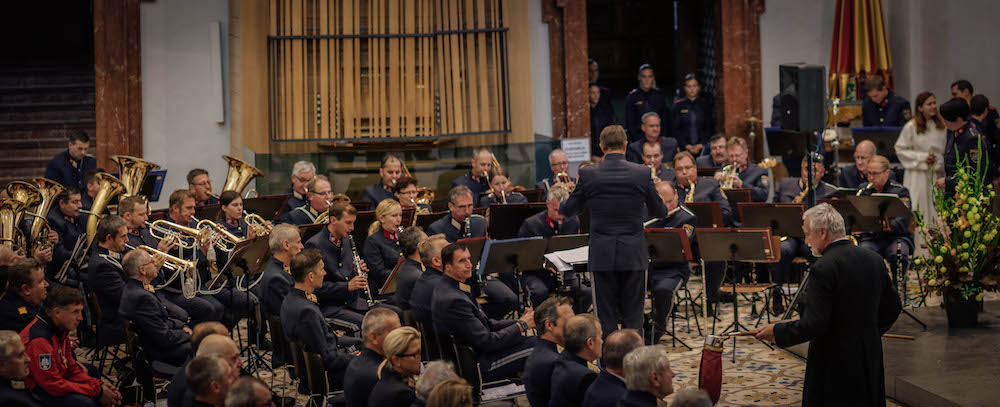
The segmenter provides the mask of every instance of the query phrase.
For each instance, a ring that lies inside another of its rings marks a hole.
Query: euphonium
[[[126,191],[126,187],[120,180],[105,172],[102,172],[95,175],[96,179],[100,186],[98,193],[94,198],[92,206],[90,210],[97,214],[102,213],[109,201],[114,197],[121,194]],[[89,214],[86,227],[87,241],[88,246],[91,245],[96,235],[99,221],[98,217]]]
[[[56,182],[45,178],[37,178],[33,180],[41,198],[40,202],[36,209],[34,214],[37,218],[32,223],[29,235],[32,242],[40,242],[46,246],[48,241],[47,234],[50,229],[45,219],[53,204],[61,193],[66,190],[63,186]]]
[[[119,166],[119,178],[125,187],[125,191],[122,196],[125,197],[138,195],[146,177],[150,172],[159,168],[159,165],[135,157],[120,155],[116,155],[109,158]]]
[[[264,174],[262,171],[242,160],[229,156],[223,156],[229,167],[226,179],[222,191],[231,190],[241,194],[246,187],[253,178]]]
[[[23,203],[15,199],[5,199],[0,202],[0,243],[10,248],[16,252],[23,252],[25,247],[25,240],[23,234],[18,226],[17,220],[18,220],[26,207]]]

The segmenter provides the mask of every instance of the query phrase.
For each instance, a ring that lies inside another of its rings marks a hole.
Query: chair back
[[[434,329],[433,328],[431,323],[414,319],[415,328],[421,333],[422,344],[421,348],[423,360],[433,360],[442,359],[441,347]]]
[[[452,362],[456,368],[456,373],[468,382],[473,388],[473,396],[476,403],[480,401],[482,386],[482,379],[478,356],[477,352],[470,346],[457,343],[452,335],[441,332],[436,332],[442,352],[442,359]]]
[[[309,383],[307,380],[306,369],[303,354],[303,348],[302,344],[296,341],[288,341],[288,348],[294,368],[294,373],[301,380],[306,380],[307,387]]]
[[[322,357],[318,353],[303,351],[302,354],[305,366],[305,375],[310,391],[312,395],[327,395],[331,390],[326,371],[323,364]]]
[[[279,316],[275,315],[267,315],[266,318],[268,328],[271,334],[272,350],[272,367],[276,368],[294,363],[293,354],[290,347],[290,343],[284,333]],[[289,377],[293,380],[299,378],[294,366],[287,369]],[[281,364],[274,364],[274,359],[279,357]]]

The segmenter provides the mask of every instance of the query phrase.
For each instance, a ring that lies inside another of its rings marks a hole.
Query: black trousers
[[[594,306],[605,337],[612,332],[618,329],[619,322],[622,328],[636,329],[642,336],[643,324],[643,311],[646,288],[645,270],[637,271],[610,271],[592,272],[593,278]]]

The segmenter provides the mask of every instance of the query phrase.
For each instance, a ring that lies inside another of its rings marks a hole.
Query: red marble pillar
[[[551,85],[551,97],[553,120],[553,137],[557,139],[572,137],[588,137],[589,133],[588,70],[587,62],[588,58],[587,36],[586,0],[544,0],[542,4],[543,21],[548,25],[550,53],[549,57]]]
[[[110,171],[116,171],[118,167],[107,158],[114,155],[126,155],[142,157],[141,75],[140,27],[139,0],[94,0],[94,54],[96,121],[96,145],[98,166]]]
[[[747,138],[752,124],[757,136],[753,148],[753,159],[757,162],[761,157],[763,142],[763,128],[760,122],[751,119],[762,119],[761,83],[760,16],[764,10],[764,0],[719,0],[719,27],[723,27],[719,49],[721,72],[718,104],[720,121],[719,125],[730,137],[735,136]]]

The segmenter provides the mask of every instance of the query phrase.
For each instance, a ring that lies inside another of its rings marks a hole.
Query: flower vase
[[[978,324],[979,302],[974,299],[968,299],[964,298],[958,293],[949,292],[944,297],[944,302],[949,328],[975,328]]]

